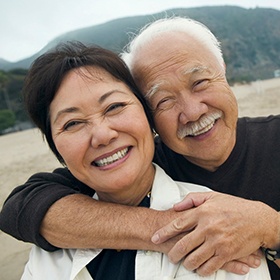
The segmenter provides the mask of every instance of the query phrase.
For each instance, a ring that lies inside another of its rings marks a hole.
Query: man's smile
[[[216,121],[222,117],[222,111],[218,110],[216,110],[216,111],[210,114],[205,115],[198,120],[198,121],[190,123],[185,126],[179,130],[177,134],[179,139],[183,139],[184,137],[191,136],[193,137],[198,136],[207,132],[213,127]]]

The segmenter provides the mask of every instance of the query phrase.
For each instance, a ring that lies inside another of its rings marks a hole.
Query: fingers
[[[237,261],[231,261],[227,263],[220,269],[226,270],[225,271],[234,273],[235,274],[244,275],[248,273],[250,269],[251,268],[247,265],[241,262]]]
[[[177,211],[182,211],[190,209],[194,207],[200,206],[202,204],[208,199],[209,199],[211,195],[214,192],[205,192],[203,193],[191,193],[186,196],[181,202],[176,203],[173,207],[174,210]]]
[[[231,261],[225,264],[222,268],[228,272],[230,272],[241,275],[247,274],[249,272],[250,268],[256,268],[260,266],[261,264],[261,259],[263,256],[261,250],[259,250],[255,252],[255,253],[243,258],[239,258],[241,259]]]
[[[156,232],[151,239],[153,243],[158,244],[162,243],[175,236],[183,232],[188,232],[192,230],[195,226],[199,219],[194,220],[193,213],[191,208],[196,207],[202,204],[213,196],[216,192],[205,192],[203,193],[191,193],[186,196],[184,200],[174,205],[174,210],[177,211],[189,210],[184,212],[181,216],[167,225]]]
[[[151,241],[156,244],[160,244],[184,232],[187,234],[195,227],[195,223],[193,217],[192,219],[192,215],[191,210],[185,213],[180,217],[171,222],[159,230],[152,236]]]
[[[220,269],[222,269],[232,273],[240,275],[244,275],[248,273],[250,268],[258,268],[261,264],[261,256],[252,254],[247,257],[242,258],[225,263],[225,258],[220,255],[212,254],[213,251],[209,250],[204,244],[192,252],[184,259],[183,264],[186,269],[191,270],[196,270],[197,273],[202,276],[208,276]]]
[[[192,242],[185,242],[187,238],[182,238],[175,246],[174,251],[171,250],[168,255],[171,262],[177,263],[179,258],[187,251],[191,252],[183,259],[182,264],[187,270],[194,271],[198,274],[202,276],[208,276],[212,274],[221,268],[225,263],[225,258],[220,255],[216,255],[215,247],[209,247],[206,243],[202,241],[201,244],[192,249],[188,244]],[[234,264],[229,265],[229,269],[236,270],[238,268],[233,268]],[[245,274],[247,270],[248,270],[244,264],[243,273],[241,274]],[[242,269],[242,265],[239,266],[238,272]],[[180,254],[178,253],[180,250]]]
[[[209,276],[221,268],[229,272],[241,275],[248,274],[250,267],[255,268],[259,267],[261,263],[261,259],[263,256],[261,250],[259,250],[248,256],[229,262],[235,249],[231,247],[232,251],[225,245],[229,242],[223,237],[223,242],[218,239],[205,239],[205,235],[203,231],[192,231],[180,239],[168,253],[169,260],[173,263],[178,263],[182,259],[184,259],[182,263],[186,269],[193,271],[195,270],[200,276]]]
[[[242,258],[237,260],[236,262],[244,263],[245,264],[252,268],[256,268],[260,266],[261,262],[261,257],[259,257],[255,255],[249,255],[248,257]]]
[[[186,269],[191,270],[195,270],[199,275],[204,276],[208,276],[220,269],[222,269],[232,273],[240,275],[244,275],[248,273],[251,268],[258,268],[261,264],[261,260],[263,256],[261,250],[259,250],[252,254],[246,257],[231,261],[225,263],[226,259],[224,255],[217,252],[214,247],[208,247],[205,242],[193,250],[192,250],[190,254],[186,256],[182,263]],[[174,255],[169,258],[174,262]],[[180,245],[183,251],[185,246]],[[181,239],[177,245],[183,241]],[[175,250],[179,250],[178,248]]]
[[[186,256],[184,263],[185,262],[184,266],[189,270],[194,270],[196,269],[211,256],[210,250],[204,251],[204,249],[201,249],[204,241],[203,236],[199,235],[195,235],[191,232],[190,232],[179,240],[168,253],[169,260],[173,263],[177,263]]]
[[[215,272],[222,264],[218,263],[217,260],[214,264],[216,265],[212,268],[208,268],[208,266],[204,266],[206,262],[212,263],[209,261],[215,257],[212,250],[211,250],[203,244],[199,246],[188,255],[186,257],[183,261],[183,264],[186,269],[191,271],[195,271],[202,276],[207,276]]]
[[[205,276],[210,275],[222,267],[226,270],[243,275],[247,273],[249,267],[256,267],[260,264],[258,258],[251,255],[246,258],[243,257],[253,252],[263,244],[264,228],[259,226],[259,222],[263,212],[258,209],[260,205],[259,203],[213,192],[206,193],[192,193],[188,195],[184,201],[176,205],[180,212],[175,213],[180,217],[156,232],[152,239],[153,242],[159,244],[175,237],[175,235],[177,239],[179,234],[186,233],[182,238],[176,240],[174,247],[169,251],[168,255],[173,264],[183,259],[183,265],[189,270],[196,270],[198,274]],[[192,206],[193,208],[185,211],[180,210]],[[259,252],[253,254],[258,256]],[[264,215],[263,221],[267,215]],[[198,205],[200,207],[193,207]]]
[[[219,256],[212,256],[212,258],[210,258],[204,263],[199,267],[196,269],[196,273],[200,275],[206,277],[204,276],[209,276],[215,272],[223,267],[224,263],[224,260]],[[247,273],[248,272],[240,274],[243,275]]]

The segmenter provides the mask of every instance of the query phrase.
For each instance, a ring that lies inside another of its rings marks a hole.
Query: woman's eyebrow
[[[66,108],[59,111],[58,112],[56,115],[55,120],[54,118],[54,123],[56,123],[56,122],[61,116],[62,115],[64,114],[71,113],[79,111],[79,108],[75,107],[68,107],[70,108]]]
[[[128,95],[128,93],[122,90],[118,89],[115,89],[111,90],[102,95],[98,100],[99,103],[101,104],[103,102],[109,97],[114,94],[118,94],[119,93],[123,94]]]
[[[99,103],[101,104],[103,102],[110,96],[114,93],[119,92],[118,90],[114,89],[112,90],[111,90],[108,92],[107,92],[101,96],[98,100]]]
[[[70,108],[66,108],[59,111],[58,112],[56,115],[54,122],[54,123],[59,119],[61,115],[69,113],[74,113],[79,111],[79,108],[77,107],[68,107]],[[122,91],[117,89],[112,89],[114,90],[111,90],[102,95],[98,100],[98,101],[100,104],[106,100],[109,97],[113,94],[116,93],[126,93]]]

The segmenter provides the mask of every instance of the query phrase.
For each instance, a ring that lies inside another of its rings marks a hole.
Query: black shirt
[[[101,253],[88,264],[87,268],[94,280],[131,280],[135,279],[135,259],[137,251],[135,250],[121,250],[103,249]],[[150,197],[146,196],[142,201],[139,206],[144,207],[150,207]]]

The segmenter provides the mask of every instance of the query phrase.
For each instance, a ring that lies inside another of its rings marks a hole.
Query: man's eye
[[[158,107],[167,103],[170,99],[169,98],[165,98],[161,100],[157,103],[157,107]]]
[[[200,90],[204,88],[208,84],[208,80],[206,79],[202,79],[204,80],[199,80],[195,82],[194,81],[193,88],[193,89],[198,90]]]
[[[174,98],[173,98],[168,97],[164,98],[160,100],[156,103],[155,110],[164,110],[168,109],[172,107],[175,101]]]

